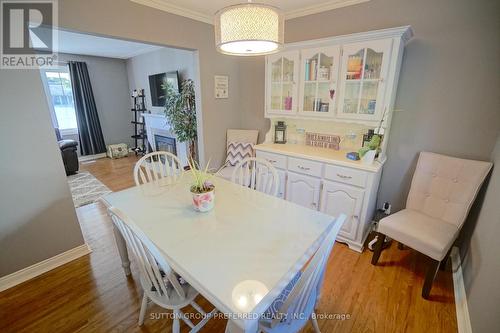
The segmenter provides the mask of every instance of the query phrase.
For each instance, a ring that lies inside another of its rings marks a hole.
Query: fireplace
[[[156,150],[157,151],[165,151],[173,154],[177,156],[177,154],[176,139],[171,137],[166,136],[157,134],[154,135],[154,139]]]
[[[176,155],[184,166],[188,166],[187,147],[186,142],[180,142],[172,131],[172,130],[164,114],[144,113],[143,116],[145,123],[146,131],[148,134],[147,138],[149,146],[152,147],[150,151],[166,151]]]

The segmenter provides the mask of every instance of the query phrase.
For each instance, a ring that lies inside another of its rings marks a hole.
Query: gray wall
[[[94,94],[95,101],[104,138],[106,145],[121,143],[126,143],[131,147],[133,143],[131,136],[133,133],[133,128],[131,124],[132,116],[130,109],[132,104],[129,92],[129,87],[125,60],[119,59],[83,55],[59,54],[60,61],[82,61],[87,63],[90,78]]]
[[[154,113],[164,113],[164,107],[153,107],[151,98],[149,82],[149,75],[178,70],[181,80],[191,79],[195,79],[194,51],[168,48],[158,50],[127,59],[126,64],[130,91],[137,89],[145,89],[147,109]]]
[[[260,57],[251,57],[247,58],[242,58],[240,62],[240,75],[241,79],[239,84],[240,94],[240,98],[241,128],[246,129],[259,129],[259,143],[264,141],[265,135],[269,130],[271,125],[269,119],[264,118],[265,98],[264,80],[265,76],[265,71],[264,58]]]
[[[461,249],[465,254],[462,264],[471,324],[474,332],[496,332],[500,327],[500,316],[498,316],[498,309],[500,305],[500,290],[497,285],[500,280],[500,266],[498,256],[500,252],[500,244],[499,239],[500,229],[500,137],[499,136],[491,158],[495,166],[493,170],[487,187],[483,194],[484,200],[479,210],[477,219],[474,223],[473,233]]]
[[[199,51],[199,72],[201,88],[201,107],[203,129],[201,134],[204,144],[204,154],[207,160],[211,156],[214,166],[221,163],[225,156],[226,128],[238,128],[241,123],[241,116],[239,110],[239,58],[219,54],[216,50],[214,44],[214,26],[171,14],[160,10],[137,4],[127,0],[89,0],[85,1],[73,0],[61,0],[59,4],[59,25],[64,29],[104,35],[126,39],[142,41],[160,45],[184,48]],[[230,79],[230,99],[214,99],[214,75],[228,75]]]
[[[3,153],[0,168],[0,277],[9,274],[78,246],[84,243],[67,183],[63,164],[50,118],[49,111],[39,72],[34,70],[0,70],[0,98],[1,102],[0,141],[0,149]]]

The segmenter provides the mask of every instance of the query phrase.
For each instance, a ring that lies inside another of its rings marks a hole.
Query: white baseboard
[[[91,155],[87,155],[78,157],[79,162],[83,162],[87,161],[92,160],[103,158],[105,158],[107,156],[106,153],[99,153],[101,154]]]
[[[57,255],[25,268],[0,278],[0,291],[8,289],[51,270],[92,252],[91,248],[86,243]]]
[[[456,309],[458,332],[461,333],[472,333],[472,330],[468,308],[467,300],[462,271],[460,255],[458,247],[453,247],[451,254],[452,264],[453,280],[455,301]]]

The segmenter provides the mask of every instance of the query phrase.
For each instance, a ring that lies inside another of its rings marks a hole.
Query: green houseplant
[[[194,83],[192,80],[188,79],[183,81],[181,85],[181,93],[178,92],[171,83],[164,81],[162,87],[165,91],[165,114],[172,128],[173,133],[175,134],[180,142],[188,142],[188,160],[197,160],[196,155],[197,130],[196,107],[195,100]]]
[[[377,135],[373,135],[370,141],[366,147],[362,147],[358,152],[361,159],[364,164],[372,164],[375,158],[376,154],[380,149],[381,140],[381,136],[376,134]]]

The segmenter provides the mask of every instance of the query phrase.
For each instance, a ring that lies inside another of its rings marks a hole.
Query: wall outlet
[[[385,202],[383,205],[382,209],[384,210],[385,214],[390,215],[392,206],[389,202]]]

